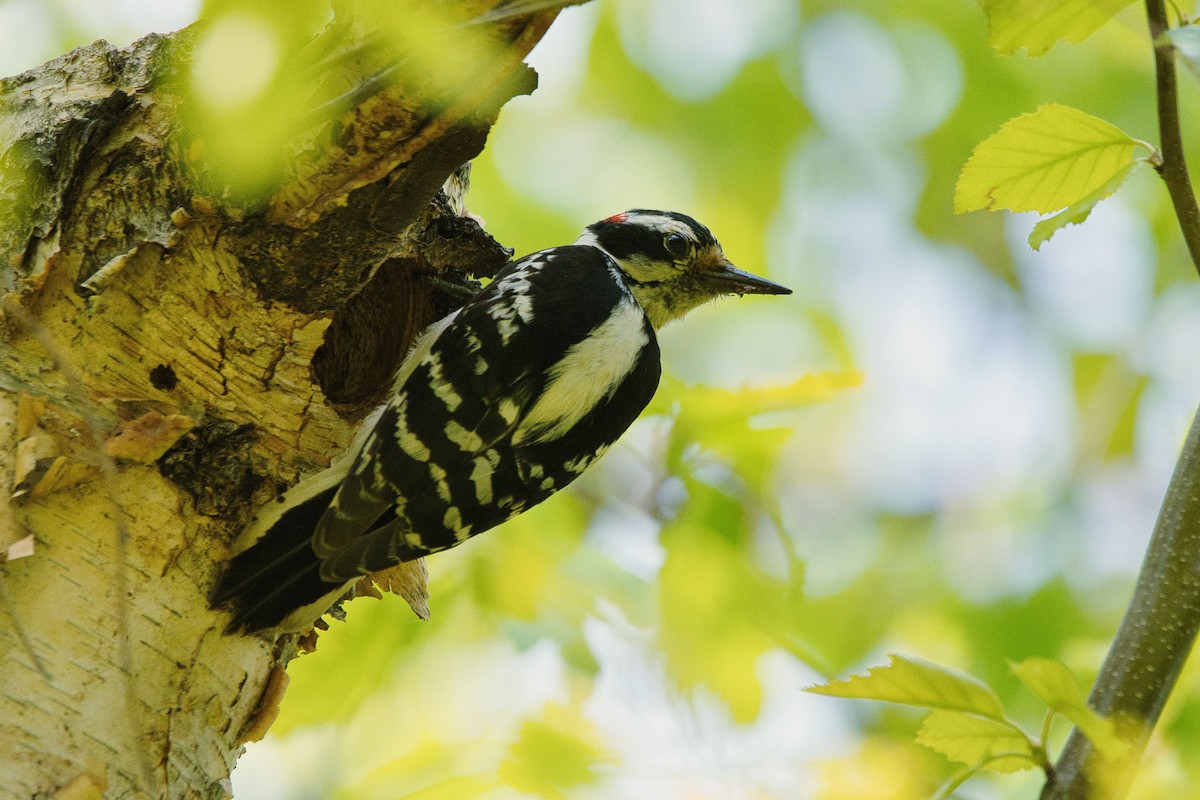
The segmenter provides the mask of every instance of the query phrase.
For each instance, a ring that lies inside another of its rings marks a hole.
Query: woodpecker
[[[541,502],[570,483],[609,448],[648,404],[658,385],[661,367],[656,331],[700,305],[725,294],[791,294],[787,288],[733,266],[708,228],[680,213],[635,208],[589,225],[573,245],[544,249],[511,263],[461,308],[425,329],[400,367],[390,400],[368,418],[352,448],[328,469],[296,485],[246,531],[254,543],[231,560],[215,591],[213,605],[233,608],[229,631],[300,630],[310,626],[361,576],[456,546]]]

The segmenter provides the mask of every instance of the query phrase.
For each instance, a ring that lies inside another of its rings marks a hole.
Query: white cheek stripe
[[[563,357],[550,371],[545,389],[521,422],[513,436],[514,445],[523,443],[528,436],[530,444],[559,438],[573,428],[589,411],[614,392],[627,375],[631,372],[649,341],[644,325],[645,315],[630,297],[616,307],[611,316],[598,326],[583,340],[571,346]]]

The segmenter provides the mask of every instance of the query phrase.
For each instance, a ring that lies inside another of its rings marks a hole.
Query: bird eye
[[[689,240],[685,235],[678,233],[672,233],[665,237],[664,242],[664,246],[669,253],[678,260],[683,260],[688,258],[691,253],[691,244]]]

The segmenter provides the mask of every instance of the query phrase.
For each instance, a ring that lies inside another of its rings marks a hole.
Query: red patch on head
[[[622,223],[626,221],[626,213],[619,213],[611,216],[603,220],[605,222],[618,223]]]

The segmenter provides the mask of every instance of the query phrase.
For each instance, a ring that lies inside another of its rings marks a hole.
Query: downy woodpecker
[[[575,244],[538,251],[508,265],[466,305],[430,326],[419,338],[398,372],[393,397],[367,420],[353,448],[331,468],[299,483],[249,527],[254,544],[233,558],[214,593],[214,605],[233,608],[230,630],[300,630],[309,626],[361,576],[455,546],[536,505],[572,482],[629,427],[655,393],[661,372],[656,330],[704,303],[725,294],[789,294],[789,289],[734,267],[708,229],[684,214],[638,209],[609,217],[588,227]]]

